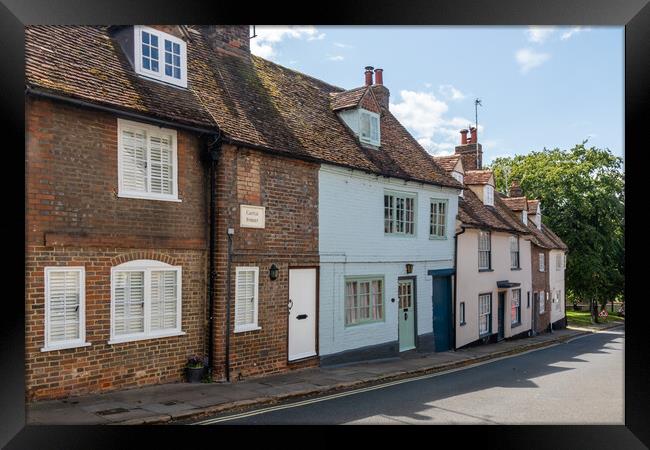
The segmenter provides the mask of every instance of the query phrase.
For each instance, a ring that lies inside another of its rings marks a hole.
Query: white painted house
[[[333,108],[359,141],[365,153],[380,166],[392,170],[390,176],[326,164],[322,164],[319,171],[319,243],[320,265],[319,302],[319,351],[322,365],[397,355],[401,350],[447,350],[451,328],[451,290],[442,292],[436,297],[442,306],[433,308],[434,286],[432,273],[442,280],[440,286],[451,286],[450,277],[454,263],[454,228],[460,185],[435,164],[430,165],[421,158],[434,162],[388,111],[388,102],[367,86],[340,94],[333,102]],[[403,158],[389,158],[385,153],[388,146],[396,146]],[[437,327],[439,336],[434,336],[434,317],[437,313],[441,322]],[[404,169],[403,177],[399,176],[399,167]]]

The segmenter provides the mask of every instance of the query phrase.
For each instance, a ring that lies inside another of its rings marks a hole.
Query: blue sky
[[[346,89],[362,86],[364,78],[364,67],[368,65],[384,69],[384,83],[390,90],[390,109],[428,151],[438,155],[451,153],[459,140],[458,130],[474,122],[474,98],[481,98],[483,106],[479,108],[479,140],[482,144],[486,163],[499,156],[521,154],[544,148],[568,148],[589,138],[588,145],[609,149],[616,155],[623,156],[624,82],[624,29],[620,27],[565,27],[351,26],[257,26],[257,36],[250,42],[253,53]]]

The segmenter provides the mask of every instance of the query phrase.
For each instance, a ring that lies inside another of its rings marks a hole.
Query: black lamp
[[[269,275],[271,280],[276,280],[278,276],[279,272],[279,270],[275,264],[272,264],[269,271]]]
[[[412,273],[413,269],[413,264],[409,263],[407,263],[406,266],[406,273],[408,274]]]

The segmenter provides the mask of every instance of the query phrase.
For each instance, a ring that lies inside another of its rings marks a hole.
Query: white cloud
[[[453,100],[463,100],[466,96],[462,92],[450,84],[440,85],[439,91],[442,95],[448,99]]]
[[[325,34],[320,32],[313,26],[256,26],[256,31],[257,37],[251,40],[251,52],[256,55],[266,58],[272,58],[278,55],[275,46],[286,38],[314,40],[324,40]]]
[[[541,65],[545,62],[550,58],[550,54],[546,53],[537,52],[529,48],[524,48],[519,50],[515,53],[515,57],[517,62],[520,66],[521,72],[525,74],[532,69]]]
[[[352,45],[342,43],[338,42],[334,42],[333,45],[340,48],[352,48]]]
[[[555,27],[543,26],[530,26],[526,31],[527,36],[529,41],[539,44],[543,43],[556,31]]]
[[[340,61],[344,60],[344,57],[341,55],[334,55],[332,56],[328,56],[328,58],[327,59],[331,61]]]
[[[449,108],[445,102],[435,97],[432,93],[403,90],[400,91],[401,103],[390,103],[390,110],[397,118],[414,136],[419,143],[429,152],[436,155],[450,154],[458,143],[460,138],[459,130],[468,126],[471,122],[463,117],[446,117]],[[482,126],[479,126],[479,133],[482,133]]]
[[[569,31],[564,32],[561,36],[561,40],[566,40],[577,34],[578,34],[584,31],[590,31],[590,28],[583,27],[579,26],[571,28]]]

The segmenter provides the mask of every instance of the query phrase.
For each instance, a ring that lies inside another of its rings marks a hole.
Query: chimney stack
[[[373,85],[373,67],[371,66],[366,66],[365,69],[365,86],[369,86]]]
[[[378,85],[383,85],[383,69],[379,68],[378,68],[376,69],[375,70],[375,84]]]
[[[509,190],[509,197],[521,197],[523,196],[523,192],[518,181],[514,179],[511,184]]]
[[[477,131],[478,130],[474,127],[470,127],[470,133],[471,135],[469,143],[474,143],[474,144],[478,142]]]
[[[463,129],[460,131],[461,137],[461,145],[465,145],[469,142],[468,141],[467,135],[468,131],[467,129]]]

